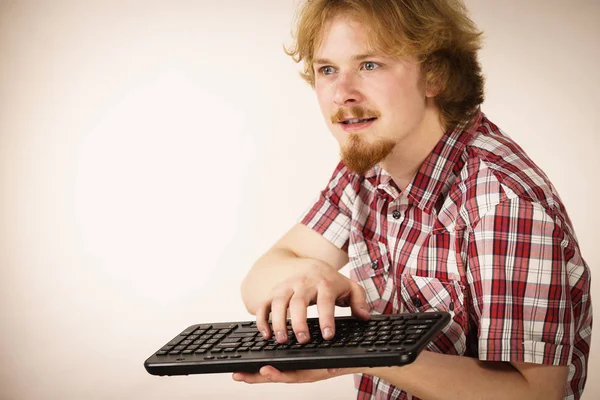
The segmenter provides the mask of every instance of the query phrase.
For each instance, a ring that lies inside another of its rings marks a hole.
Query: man
[[[350,306],[355,316],[365,319],[371,314],[430,311],[450,311],[453,320],[440,336],[411,364],[402,367],[282,372],[266,366],[258,374],[234,373],[234,380],[249,382],[311,382],[354,372],[359,399],[579,399],[585,385],[592,322],[589,269],[582,258],[571,223],[559,197],[546,176],[519,147],[483,114],[479,107],[483,100],[483,81],[477,57],[481,37],[459,0],[310,0],[301,9],[295,48],[288,53],[304,63],[304,78],[314,87],[325,121],[339,143],[342,158],[326,188],[300,221],[255,263],[242,285],[243,300],[266,338],[274,334],[279,343],[287,341],[286,322],[288,312],[298,341],[309,341],[305,308],[316,303],[323,337],[334,337],[334,306]],[[350,261],[350,280],[337,271]]]

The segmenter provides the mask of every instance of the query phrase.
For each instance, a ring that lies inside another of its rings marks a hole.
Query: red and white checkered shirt
[[[572,225],[556,190],[544,173],[517,144],[486,118],[485,114],[479,112],[470,122],[447,132],[433,150],[405,191],[400,191],[387,172],[377,166],[360,177],[340,162],[326,188],[300,219],[302,223],[318,232],[339,248],[347,251],[350,259],[350,276],[364,287],[373,314],[407,312],[444,311],[452,313],[452,321],[438,338],[427,347],[428,351],[474,357],[489,361],[520,362],[569,366],[568,384],[565,390],[565,399],[579,399],[586,380],[592,321],[589,269],[582,257]],[[374,376],[356,375],[357,399],[415,399],[417,398]]]

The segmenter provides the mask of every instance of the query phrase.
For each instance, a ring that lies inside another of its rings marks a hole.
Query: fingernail
[[[266,330],[262,330],[264,331],[261,331],[261,335],[262,333],[263,338],[267,338],[268,335]]]
[[[298,341],[302,342],[306,340],[307,339],[307,335],[303,332],[299,332],[296,336],[297,336]]]
[[[276,336],[279,341],[283,341],[285,340],[285,336],[283,332],[279,331],[276,334]]]
[[[331,338],[333,336],[332,329],[328,327],[327,326],[324,330],[323,335],[326,338]]]

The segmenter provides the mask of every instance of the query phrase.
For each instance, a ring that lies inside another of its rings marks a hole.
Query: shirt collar
[[[465,120],[452,129],[447,131],[424,161],[418,171],[404,191],[409,201],[425,212],[430,213],[440,197],[441,193],[446,193],[453,181],[449,179],[465,148],[477,131],[484,117],[483,113],[479,109],[472,117]],[[385,192],[394,199],[400,196],[400,191],[389,174],[378,165],[377,165],[365,173],[365,178],[375,187],[378,192]]]

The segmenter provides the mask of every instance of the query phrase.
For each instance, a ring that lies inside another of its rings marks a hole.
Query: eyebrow
[[[366,53],[364,54],[356,55],[352,57],[353,62],[354,61],[358,61],[375,57],[381,57],[381,56],[375,53]],[[313,64],[333,64],[335,63],[327,59],[317,59],[313,61]]]

